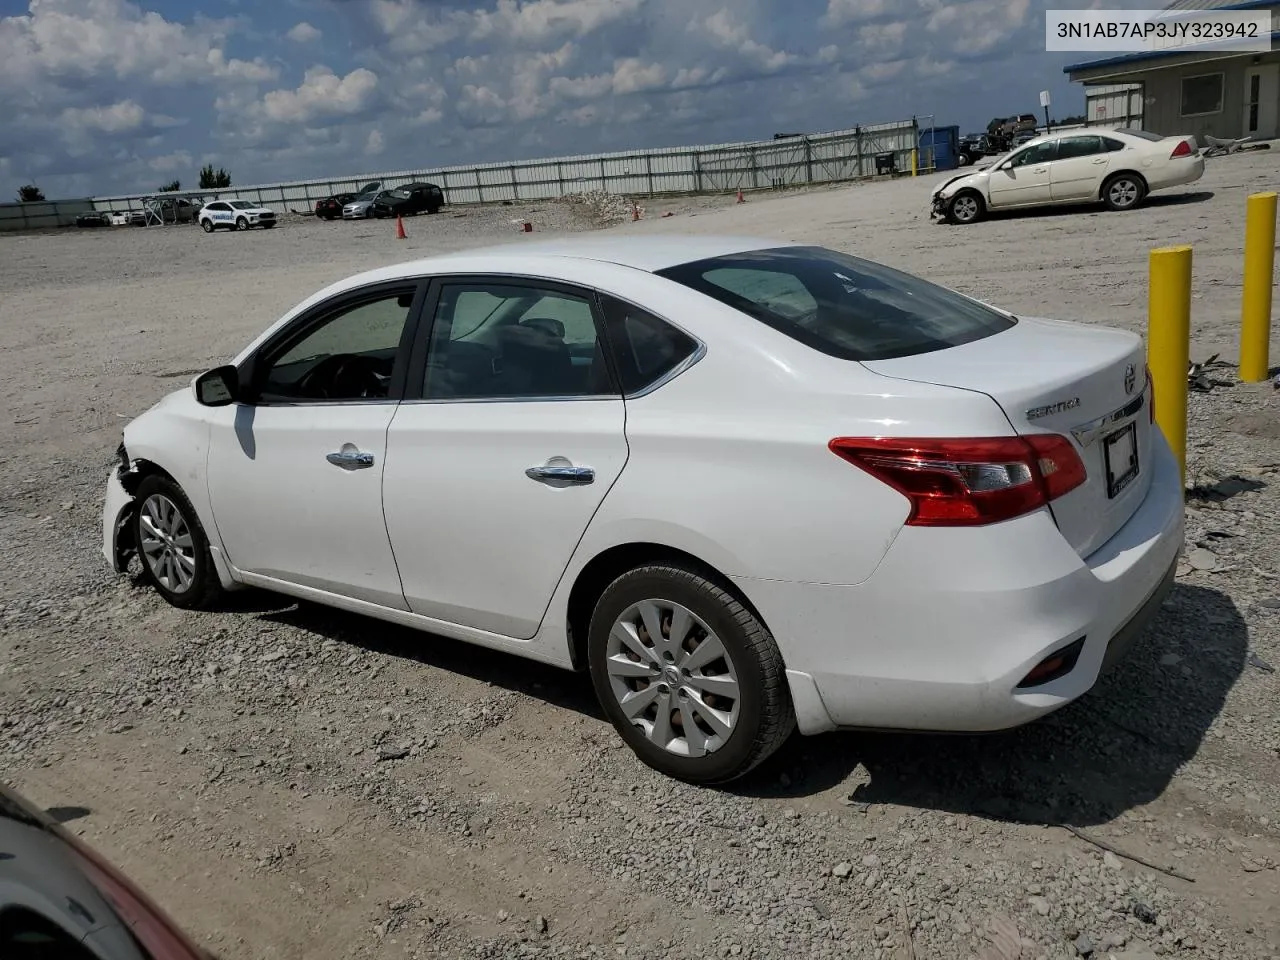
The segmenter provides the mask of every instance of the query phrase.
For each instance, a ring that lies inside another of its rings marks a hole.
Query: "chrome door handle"
[[[527,468],[525,472],[528,477],[538,482],[551,483],[560,483],[570,485],[582,485],[591,484],[595,478],[595,472],[593,468],[582,466],[551,466],[544,465]]]
[[[1093,164],[1098,165],[1104,164],[1108,162],[1108,158],[1097,158],[1092,161]]]
[[[326,458],[330,464],[349,470],[353,470],[366,468],[374,466],[375,459],[373,454],[351,450],[344,450],[327,454]]]

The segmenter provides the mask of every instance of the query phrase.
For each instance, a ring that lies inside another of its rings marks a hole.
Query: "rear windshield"
[[[688,263],[658,271],[659,275],[706,294],[825,354],[847,360],[872,361],[926,353],[982,339],[1011,327],[1016,321],[973,300],[889,267],[820,247],[785,247],[744,252]]]
[[[1130,128],[1123,130],[1126,134],[1153,142],[1157,142],[1165,138],[1161,135],[1156,134],[1145,130]]]

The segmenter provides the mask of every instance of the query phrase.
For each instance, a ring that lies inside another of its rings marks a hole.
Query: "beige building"
[[[1280,49],[1265,53],[1229,52],[1146,52],[1076,63],[1063,68],[1071,80],[1085,84],[1089,124],[1140,127],[1162,135],[1193,134],[1202,137],[1274,139],[1280,135]],[[1219,9],[1256,11],[1267,10],[1272,14],[1272,45],[1280,34],[1280,0],[1246,2],[1226,0],[1174,0],[1165,10]]]

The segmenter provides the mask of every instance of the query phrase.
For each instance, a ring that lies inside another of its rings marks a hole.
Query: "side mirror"
[[[228,405],[235,401],[239,393],[239,377],[237,367],[230,365],[226,365],[208,371],[197,378],[194,383],[195,396],[200,404],[213,407]]]

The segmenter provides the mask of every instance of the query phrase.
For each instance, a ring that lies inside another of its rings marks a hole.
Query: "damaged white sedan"
[[[118,572],[137,554],[146,579],[172,605],[215,609],[224,590],[255,586],[421,630],[424,646],[448,637],[590,674],[604,713],[644,763],[685,781],[716,784],[744,774],[779,748],[795,728],[808,735],[843,727],[989,732],[1026,723],[1082,697],[1145,629],[1171,587],[1183,538],[1183,492],[1178,463],[1153,420],[1141,338],[1123,331],[1016,316],[885,266],[820,247],[751,238],[589,235],[436,257],[356,275],[308,298],[239,353],[130,422],[106,486],[101,549]]]
[[[958,175],[944,182],[932,195],[932,215],[956,224],[971,224],[990,211],[1057,205],[1102,203],[1112,210],[1129,210],[1139,205],[1152,191],[1185,185],[1200,180],[1206,165],[1193,136],[1164,137],[1141,130],[1108,130],[1096,133],[1076,130],[1037,138],[989,166]]]

